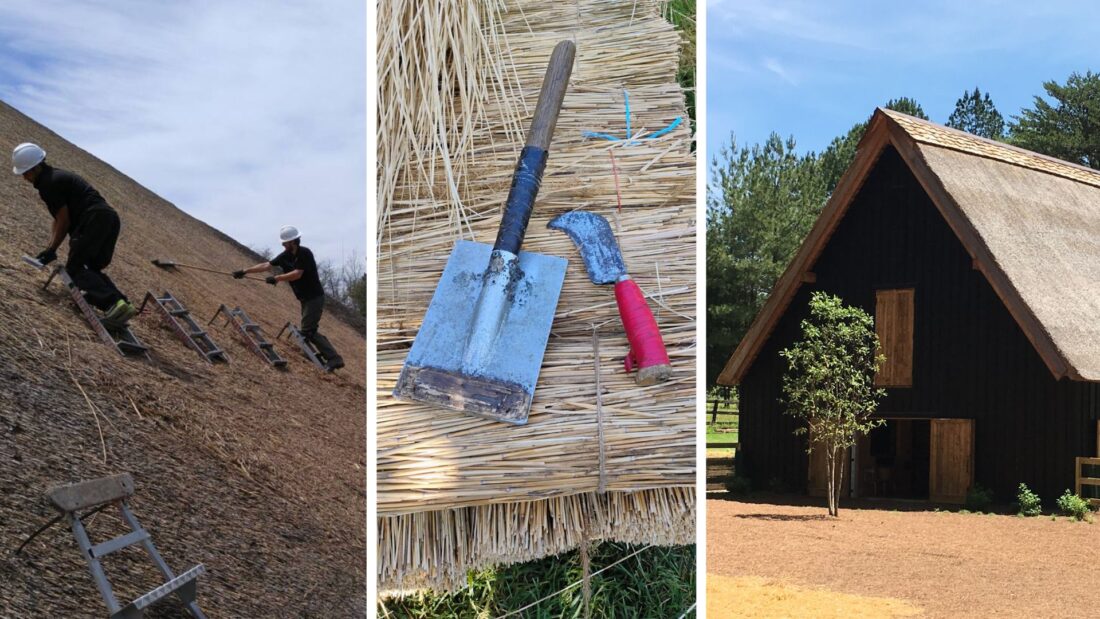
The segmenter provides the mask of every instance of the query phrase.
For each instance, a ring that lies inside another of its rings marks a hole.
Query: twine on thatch
[[[683,92],[675,80],[679,36],[650,2],[630,3],[596,0],[553,3],[440,2],[428,7],[418,2],[397,0],[379,5],[379,197],[377,428],[378,442],[379,590],[393,595],[420,589],[450,590],[464,585],[467,570],[539,558],[577,548],[586,522],[590,539],[649,544],[691,543],[694,539],[695,360],[696,356],[694,159],[689,128],[682,125],[656,139],[641,138],[685,113]],[[551,147],[547,169],[523,247],[528,251],[566,257],[570,260],[527,426],[515,427],[417,403],[395,401],[390,395],[456,237],[491,243],[551,49],[565,37],[577,42],[577,59]],[[672,361],[673,379],[659,386],[639,387],[621,365],[629,348],[611,288],[591,284],[570,238],[545,226],[556,215],[579,207],[611,217],[631,276],[648,294]],[[583,129],[622,126],[619,96],[630,88],[633,139],[610,143],[584,139]],[[616,180],[621,187],[622,213],[616,212]]]
[[[597,433],[598,441],[599,473],[599,479],[596,491],[602,494],[606,491],[606,449],[604,435],[602,396],[602,390],[600,378],[601,372],[599,346],[600,337],[599,336],[598,327],[593,327],[593,345],[594,371],[596,402]]]

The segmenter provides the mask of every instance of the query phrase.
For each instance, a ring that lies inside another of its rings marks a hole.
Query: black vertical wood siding
[[[971,258],[895,150],[888,145],[815,265],[816,284],[804,284],[742,381],[740,405],[740,470],[762,488],[779,483],[790,490],[806,488],[806,438],[793,436],[797,421],[782,413],[781,378],[786,366],[777,353],[797,340],[812,290],[824,290],[873,314],[876,288],[914,287],[915,291],[913,387],[888,389],[879,414],[892,417],[969,418],[975,420],[975,482],[993,489],[999,501],[1011,502],[1021,481],[1043,496],[1046,506],[1074,483],[1074,456],[1096,455],[1097,384],[1055,379],[981,273],[973,269]]]

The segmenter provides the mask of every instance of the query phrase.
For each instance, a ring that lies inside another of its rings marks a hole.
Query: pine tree
[[[954,111],[948,119],[947,126],[989,139],[1000,140],[1004,139],[1005,129],[1005,120],[993,103],[988,93],[981,93],[980,89],[976,87],[973,92],[965,92],[962,97],[957,100]]]

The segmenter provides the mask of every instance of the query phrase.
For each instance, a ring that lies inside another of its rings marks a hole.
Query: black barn
[[[878,414],[888,421],[849,453],[848,494],[858,496],[890,496],[960,503],[974,482],[993,490],[999,502],[1011,501],[1021,481],[1040,494],[1047,505],[1075,482],[1075,456],[1097,456],[1100,408],[1100,178],[1098,172],[882,109],[875,113],[855,159],[822,214],[718,379],[721,384],[740,385],[740,444],[738,470],[762,488],[771,485],[821,492],[822,485],[806,454],[806,437],[795,437],[796,419],[782,413],[780,384],[785,365],[778,352],[798,339],[811,291],[824,290],[872,313],[887,360],[876,380],[888,390]]]

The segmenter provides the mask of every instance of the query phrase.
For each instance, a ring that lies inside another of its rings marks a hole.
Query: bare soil
[[[892,598],[910,603],[928,617],[992,616],[1005,617],[1068,616],[1088,614],[1100,604],[1100,588],[1096,587],[1095,553],[1100,541],[1100,524],[1079,523],[1060,517],[1021,518],[1014,515],[986,515],[936,511],[926,504],[867,502],[846,506],[842,503],[838,520],[827,517],[823,499],[817,504],[778,496],[736,500],[707,500],[707,573],[733,577],[760,577],[772,583],[814,588],[844,594]]]

